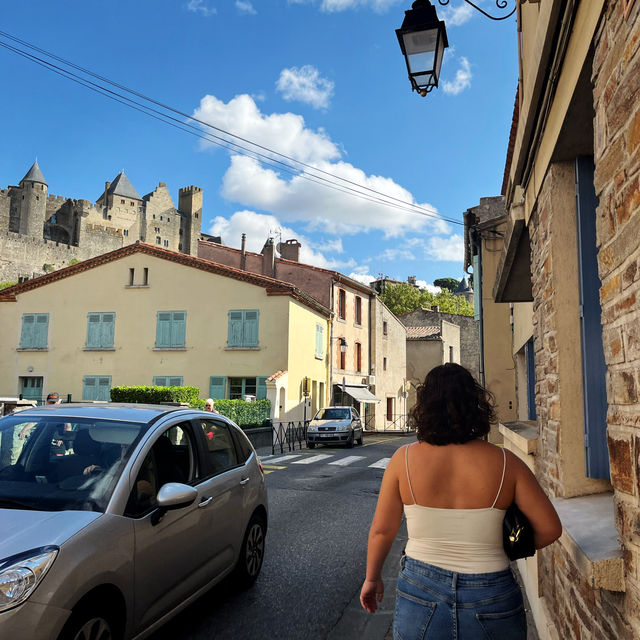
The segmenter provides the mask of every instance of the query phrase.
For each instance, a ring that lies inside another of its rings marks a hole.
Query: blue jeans
[[[521,591],[510,569],[497,572],[474,574],[457,573],[403,556],[401,563],[402,569],[398,579],[393,634],[394,640],[522,640],[527,640],[526,620]]]

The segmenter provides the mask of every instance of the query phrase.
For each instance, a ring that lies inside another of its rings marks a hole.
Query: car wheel
[[[314,449],[317,443],[309,442],[308,441],[307,446],[310,449]]]
[[[346,444],[346,448],[352,448],[354,443],[354,434],[352,431],[351,435]]]
[[[73,612],[58,639],[59,640],[119,640],[122,636],[116,631],[116,626],[110,615],[106,612],[101,610],[97,607],[84,607],[77,611]]]
[[[242,588],[249,588],[256,580],[260,572],[264,557],[266,527],[263,519],[259,515],[254,514],[251,519],[246,530],[239,556],[234,572],[234,577],[237,584]]]

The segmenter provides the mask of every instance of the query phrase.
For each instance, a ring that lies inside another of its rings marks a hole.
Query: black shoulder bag
[[[528,519],[517,506],[515,502],[510,505],[505,514],[503,525],[503,547],[509,559],[512,560],[533,556],[535,552],[534,538],[533,529]]]

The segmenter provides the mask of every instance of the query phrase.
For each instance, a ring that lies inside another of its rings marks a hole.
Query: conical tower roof
[[[460,282],[455,292],[453,293],[458,294],[471,292],[473,291],[467,278],[464,276]]]
[[[122,170],[116,177],[109,188],[108,192],[113,195],[117,195],[140,200],[142,199]]]
[[[29,181],[41,183],[47,186],[47,183],[40,169],[36,160],[21,181]]]

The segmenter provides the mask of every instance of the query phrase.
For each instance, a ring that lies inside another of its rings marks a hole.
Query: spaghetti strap
[[[506,453],[504,447],[502,448],[503,454],[503,469],[501,481],[499,489],[494,501],[491,507],[493,509],[499,498],[503,484],[505,475],[506,467]]]
[[[411,445],[405,445],[405,459],[406,469],[407,479],[409,487],[413,501],[413,504],[416,504],[415,497],[413,492],[411,483],[410,479],[408,463],[408,454],[409,446]]]

